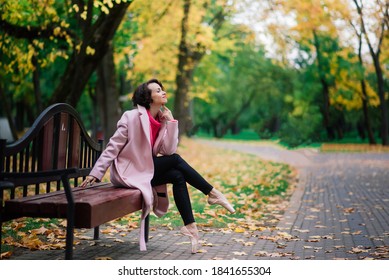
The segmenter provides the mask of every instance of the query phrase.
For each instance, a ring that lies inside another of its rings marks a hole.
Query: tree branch
[[[0,18],[0,29],[9,35],[16,38],[33,40],[38,38],[47,39],[53,36],[59,39],[66,40],[66,35],[68,35],[72,38],[77,38],[74,32],[68,29],[58,25],[53,25],[47,26],[44,30],[42,27],[28,26],[19,26],[8,22]],[[66,31],[66,34],[54,35],[54,30],[58,27],[62,28],[60,29]]]

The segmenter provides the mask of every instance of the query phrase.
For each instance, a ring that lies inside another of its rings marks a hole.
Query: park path
[[[305,259],[359,259],[370,258],[389,259],[389,153],[320,153],[314,149],[307,149],[287,150],[274,145],[252,144],[241,142],[217,141],[211,141],[201,140],[205,144],[257,155],[264,159],[286,163],[296,167],[299,172],[299,184],[290,201],[289,206],[277,227],[286,238],[278,238],[279,242],[274,242],[276,235],[272,234],[266,239],[272,241],[264,247],[263,257],[291,254],[292,258]]]
[[[274,145],[210,140],[197,140],[204,144],[256,155],[264,159],[287,163],[297,168],[299,173],[299,183],[291,198],[288,206],[275,229],[266,229],[262,231],[239,233],[203,228],[199,234],[203,244],[199,253],[190,255],[188,240],[177,231],[157,227],[152,229],[147,252],[138,251],[138,229],[128,232],[119,232],[115,235],[103,235],[99,241],[83,240],[75,246],[74,259],[89,259],[106,258],[127,260],[134,259],[153,260],[174,259],[187,260],[210,259],[312,259],[320,260],[343,259],[389,259],[389,153],[320,153],[314,149],[285,150]],[[61,250],[39,251],[18,250],[11,259],[63,259],[65,253]],[[92,236],[92,230],[82,232],[82,236]]]

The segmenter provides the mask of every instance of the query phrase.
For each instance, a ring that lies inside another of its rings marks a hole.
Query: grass
[[[222,149],[208,147],[190,139],[183,139],[179,149],[179,154],[188,162],[215,187],[223,192],[228,199],[234,204],[237,211],[236,214],[231,215],[225,209],[218,206],[211,206],[207,204],[206,197],[199,191],[189,186],[193,209],[197,223],[203,226],[222,227],[231,227],[232,224],[243,219],[260,222],[261,217],[265,215],[267,206],[270,202],[274,204],[287,199],[294,186],[295,171],[287,165],[264,161],[253,155],[245,154]],[[157,224],[169,227],[174,227],[182,225],[182,221],[173,201],[171,201],[171,207],[169,213],[162,219],[152,219],[152,224]],[[173,197],[170,193],[169,197]]]
[[[333,151],[338,152],[389,152],[389,147],[385,147],[379,144],[373,145],[369,144],[367,139],[362,139],[356,134],[350,135],[345,137],[341,139],[337,139],[330,142],[313,142],[309,144],[300,145],[296,147],[291,147],[286,143],[277,138],[261,139],[255,131],[248,129],[238,132],[240,133],[234,134],[228,133],[221,139],[226,140],[231,140],[248,142],[259,143],[271,144],[280,146],[286,149],[290,149],[311,148],[320,150],[324,152],[329,152]],[[196,137],[204,138],[209,139],[214,138],[209,134],[201,131],[196,134]],[[381,141],[377,136],[376,141]]]

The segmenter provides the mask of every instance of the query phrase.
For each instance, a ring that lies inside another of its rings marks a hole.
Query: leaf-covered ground
[[[198,224],[203,227],[213,227],[222,230],[239,232],[252,231],[275,226],[288,203],[288,199],[295,188],[297,174],[295,170],[287,165],[264,161],[254,156],[207,146],[199,143],[194,140],[183,138],[180,144],[179,151],[180,155],[211,183],[215,187],[224,193],[227,198],[234,204],[237,213],[231,214],[220,206],[208,205],[207,198],[199,191],[188,185],[190,192],[194,214]],[[36,250],[62,249],[65,245],[65,230],[66,220],[24,218],[4,223],[3,228],[3,243],[6,250],[2,250],[2,257],[6,258],[11,256],[15,246]],[[125,236],[127,232],[138,227],[140,213],[133,213],[115,221],[108,223],[102,232],[108,236],[120,232]],[[151,227],[161,226],[172,229],[182,225],[182,220],[175,206],[172,193],[169,186],[170,209],[169,213],[161,218],[151,215]],[[84,230],[76,230],[75,237],[75,242],[92,239],[84,234]]]

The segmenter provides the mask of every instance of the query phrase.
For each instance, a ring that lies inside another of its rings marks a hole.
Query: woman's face
[[[161,106],[166,104],[167,102],[167,96],[165,91],[163,91],[161,87],[156,83],[152,83],[148,85],[148,87],[151,91],[151,95],[152,101],[153,101],[151,105],[156,105]]]

